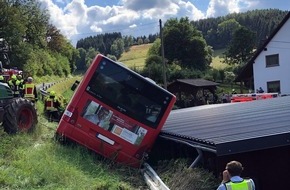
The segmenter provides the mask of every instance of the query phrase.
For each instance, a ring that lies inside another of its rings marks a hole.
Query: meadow
[[[145,66],[145,61],[147,54],[147,53],[149,49],[152,45],[153,44],[144,44],[140,45],[136,45],[131,47],[129,51],[123,53],[121,57],[118,61],[122,62],[130,68],[134,68],[141,69]]]

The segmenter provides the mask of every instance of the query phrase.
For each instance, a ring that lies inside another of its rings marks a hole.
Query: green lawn
[[[142,45],[138,45],[132,46],[128,52],[124,52],[121,57],[118,61],[122,62],[123,63],[129,67],[131,68],[134,67],[138,69],[142,69],[145,65],[145,61],[147,54],[147,53],[149,49],[152,45],[153,44],[144,44]]]
[[[121,57],[118,61],[122,62],[123,63],[129,67],[132,68],[142,69],[145,65],[145,61],[149,48],[153,45],[151,44],[144,44],[142,45],[138,45],[132,46],[128,52],[124,52]],[[226,49],[217,49],[219,50],[214,50],[212,63],[211,64],[210,66],[216,69],[223,69],[228,66],[226,65],[228,64],[223,63],[223,54],[225,50]]]
[[[216,69],[223,69],[228,66],[226,65],[228,64],[223,63],[223,54],[225,50],[226,49],[217,49],[219,50],[214,50],[212,63],[211,64],[210,66]]]

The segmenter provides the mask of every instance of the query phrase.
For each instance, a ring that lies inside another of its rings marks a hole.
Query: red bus
[[[144,158],[146,157],[162,128],[175,102],[176,97],[150,80],[129,69],[121,64],[113,61],[99,53],[94,60],[79,83],[59,123],[56,133],[57,139],[70,139],[108,158],[120,163],[135,167],[140,167]]]

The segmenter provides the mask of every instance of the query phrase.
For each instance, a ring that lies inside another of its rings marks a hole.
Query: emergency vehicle
[[[256,100],[260,100],[274,98],[278,97],[280,95],[277,93],[251,93],[247,94],[233,94],[231,98],[231,103],[240,102],[247,102]]]

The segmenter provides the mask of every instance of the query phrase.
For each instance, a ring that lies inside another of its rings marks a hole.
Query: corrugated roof
[[[191,85],[192,86],[200,87],[211,86],[216,86],[220,84],[214,82],[203,79],[178,79],[174,82],[172,83],[178,82]]]
[[[172,111],[167,120],[162,130],[161,135],[167,135],[171,137],[186,139],[205,147],[210,147],[216,150],[216,155],[225,155],[264,149],[281,146],[290,145],[290,96],[270,99],[239,103],[215,104],[182,109]]]

